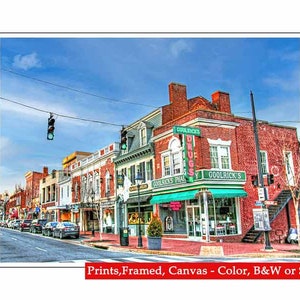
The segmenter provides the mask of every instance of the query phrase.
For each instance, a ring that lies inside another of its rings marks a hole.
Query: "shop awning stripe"
[[[154,195],[150,201],[150,204],[154,204],[167,203],[174,201],[182,201],[191,199],[195,199],[195,196],[198,191],[199,190],[190,190],[188,191],[173,193],[157,195]]]
[[[212,194],[214,198],[225,198],[242,197],[247,197],[247,195],[248,195],[246,191],[242,189],[214,189],[210,188],[209,190]]]

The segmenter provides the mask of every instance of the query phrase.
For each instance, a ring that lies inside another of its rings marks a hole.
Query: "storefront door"
[[[200,210],[199,206],[188,206],[187,209],[187,220],[188,236],[191,237],[198,237],[202,236],[200,220],[201,220],[200,215]]]

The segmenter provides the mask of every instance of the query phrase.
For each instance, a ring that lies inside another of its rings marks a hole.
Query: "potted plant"
[[[154,214],[151,219],[148,227],[147,230],[148,249],[153,250],[160,250],[161,248],[162,237],[163,231],[163,227],[162,222],[158,215],[156,214]]]

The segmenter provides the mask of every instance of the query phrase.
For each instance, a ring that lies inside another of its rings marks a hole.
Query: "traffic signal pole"
[[[253,124],[255,143],[256,153],[257,158],[258,172],[258,186],[263,189],[264,193],[264,200],[267,200],[267,193],[266,188],[264,185],[263,173],[262,169],[261,158],[259,140],[258,135],[257,124],[253,94],[251,90],[250,92],[251,104],[252,108]],[[269,234],[269,229],[265,229],[264,233],[265,239],[265,250],[269,250],[273,249],[270,243]],[[263,200],[263,208],[267,209],[267,208]]]

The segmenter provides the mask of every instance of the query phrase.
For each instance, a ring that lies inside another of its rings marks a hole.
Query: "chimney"
[[[48,176],[48,167],[45,167],[44,165],[43,170],[43,176]]]
[[[175,119],[188,112],[188,103],[186,90],[186,86],[182,84],[176,83],[170,83],[169,86],[169,99],[172,109],[173,115],[173,119]]]
[[[212,94],[212,102],[216,107],[218,111],[231,114],[230,100],[229,93],[218,91],[217,91]]]

